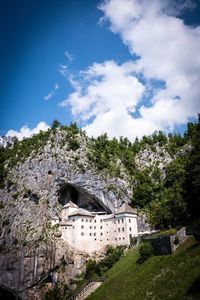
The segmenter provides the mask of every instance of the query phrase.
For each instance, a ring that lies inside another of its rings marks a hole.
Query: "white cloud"
[[[66,50],[64,54],[71,64],[73,62],[74,58],[74,56],[70,53],[67,51]]]
[[[46,131],[50,128],[45,122],[41,121],[42,122],[39,122],[35,128],[31,129],[29,128],[25,125],[19,130],[21,131],[9,130],[6,134],[6,136],[16,137],[20,140],[24,139],[22,138],[26,138],[30,137],[35,134],[39,133],[41,131]]]
[[[131,128],[127,128],[128,120],[131,119],[130,113],[135,111],[135,108],[138,104],[145,90],[144,86],[137,79],[134,74],[135,65],[131,61],[118,66],[114,61],[107,61],[101,64],[95,63],[85,71],[81,71],[77,80],[70,78],[72,84],[76,92],[71,93],[67,99],[60,104],[62,106],[70,106],[72,114],[76,118],[78,117],[80,121],[87,121],[92,118],[94,119],[92,123],[84,128],[88,133],[90,135],[96,136],[107,131],[110,137],[123,135],[127,135]]]
[[[47,101],[51,99],[55,94],[55,92],[59,89],[59,85],[60,84],[56,83],[55,82],[53,90],[50,91],[47,95],[42,98]]]
[[[179,1],[179,6],[175,5],[174,1],[148,0],[109,0],[102,3],[99,8],[104,12],[104,20],[107,19],[110,23],[110,29],[121,36],[123,43],[127,45],[132,54],[136,54],[140,57],[135,64],[135,71],[142,74],[147,79],[155,79],[164,81],[166,87],[155,92],[151,100],[151,106],[147,107],[141,106],[140,111],[141,118],[137,119],[132,119],[132,123],[141,123],[144,134],[146,131],[145,125],[147,121],[152,123],[151,129],[156,128],[167,130],[172,130],[175,125],[179,125],[185,123],[191,117],[196,117],[200,109],[200,103],[199,99],[200,91],[200,27],[193,27],[185,25],[183,20],[174,16],[180,14],[181,10],[192,7],[192,1]]]

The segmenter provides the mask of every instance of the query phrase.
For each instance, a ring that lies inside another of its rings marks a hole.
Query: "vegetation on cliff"
[[[41,154],[45,146],[49,142],[56,147],[58,141],[55,140],[55,136],[60,134],[59,147],[67,146],[67,149],[75,153],[82,146],[81,143],[85,141],[88,164],[100,176],[118,178],[127,181],[132,190],[132,194],[131,198],[133,206],[146,212],[150,224],[155,227],[161,229],[178,226],[188,223],[197,222],[200,216],[199,205],[200,199],[200,116],[197,123],[188,123],[187,129],[184,135],[174,134],[170,134],[166,135],[160,131],[150,136],[145,136],[140,140],[136,139],[133,143],[126,138],[121,137],[118,141],[116,138],[109,140],[106,133],[96,138],[89,139],[83,131],[77,127],[76,123],[73,123],[69,126],[64,126],[55,120],[49,130],[35,135],[21,141],[15,141],[14,146],[8,149],[0,148],[0,187],[3,188],[8,173],[16,164],[21,163],[30,157],[34,157]],[[159,150],[160,163],[168,154],[168,163],[161,168],[157,160]],[[81,172],[84,171],[84,167],[79,161],[78,156],[74,156],[74,162],[79,168]],[[115,192],[115,186],[111,185],[107,188]],[[145,158],[148,163],[146,166],[144,162]],[[148,149],[147,154],[145,154],[146,149]],[[140,160],[140,166],[137,164]]]

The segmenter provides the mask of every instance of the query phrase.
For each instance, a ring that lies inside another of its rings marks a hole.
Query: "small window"
[[[84,225],[81,225],[82,230],[84,227]]]
[[[88,227],[91,229],[92,229],[92,226]]]
[[[124,232],[124,227],[122,227],[122,231]]]
[[[108,222],[106,225],[108,226]]]
[[[100,229],[102,229],[102,226],[100,226]]]
[[[121,240],[121,237],[119,237],[119,240]]]
[[[89,233],[90,236],[92,236],[92,233]]]
[[[120,220],[118,218],[118,223],[120,223]]]
[[[125,239],[123,236],[123,241]]]
[[[86,222],[88,222],[88,219],[86,219]]]
[[[96,237],[94,240],[96,241]]]
[[[131,223],[131,219],[129,219],[129,223]]]
[[[90,224],[92,222],[91,218],[90,220]]]
[[[117,238],[114,239],[117,240]]]
[[[124,223],[124,219],[122,219],[122,223]]]
[[[84,219],[81,219],[82,222],[84,222]]]
[[[118,232],[120,232],[120,228],[118,228]]]
[[[101,233],[101,237],[103,235],[102,231]]]
[[[101,222],[103,222],[102,218],[100,221]]]
[[[109,241],[109,239],[106,240]]]
[[[96,226],[94,226],[94,229],[96,229]]]
[[[75,222],[75,219],[72,219],[73,222]]]
[[[94,233],[94,236],[96,236],[96,233]]]
[[[84,236],[84,232],[81,232],[81,236]]]
[[[131,227],[129,227],[129,231],[131,231]]]
[[[76,226],[72,226],[72,229],[76,228],[74,227]]]
[[[96,223],[96,220],[93,221]]]

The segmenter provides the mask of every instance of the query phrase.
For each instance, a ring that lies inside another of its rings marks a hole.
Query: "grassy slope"
[[[200,244],[198,244],[191,238],[178,249],[175,254],[164,256],[155,256],[151,258],[142,265],[137,265],[138,254],[137,249],[132,250],[111,269],[106,274],[107,279],[98,290],[87,298],[89,300],[124,300],[128,299],[141,300],[147,299],[160,300],[175,299],[179,300],[190,299],[200,299]]]

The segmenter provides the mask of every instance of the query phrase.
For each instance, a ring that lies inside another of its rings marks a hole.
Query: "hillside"
[[[158,300],[163,299],[167,300],[170,299],[179,300],[200,299],[200,244],[196,243],[192,238],[186,242],[173,254],[165,256],[154,256],[141,265],[137,264],[138,254],[137,249],[129,251],[127,255],[114,265],[115,266],[106,273],[106,280],[99,289],[87,298],[87,300],[120,300],[124,299],[131,300],[135,299],[140,300],[151,299]]]
[[[145,231],[150,227],[162,229],[194,223],[198,224],[199,213],[200,177],[200,119],[197,124],[189,123],[185,135],[167,134],[158,131],[151,136],[145,136],[140,140],[130,141],[126,138],[109,140],[106,134],[96,138],[89,138],[75,123],[65,127],[56,120],[48,131],[39,133],[21,141],[1,138],[0,157],[0,262],[1,267],[0,278],[0,285],[6,288],[15,294],[20,294],[22,299],[28,299],[36,294],[41,298],[38,282],[53,272],[62,289],[66,284],[71,289],[70,283],[76,275],[84,271],[89,256],[85,253],[80,253],[69,247],[68,243],[60,238],[60,234],[51,223],[51,217],[60,219],[62,207],[71,200],[79,206],[90,211],[102,211],[113,214],[123,202],[130,203],[138,212],[138,231]],[[98,259],[103,253],[96,253],[94,258]],[[50,275],[50,285],[55,278]]]

